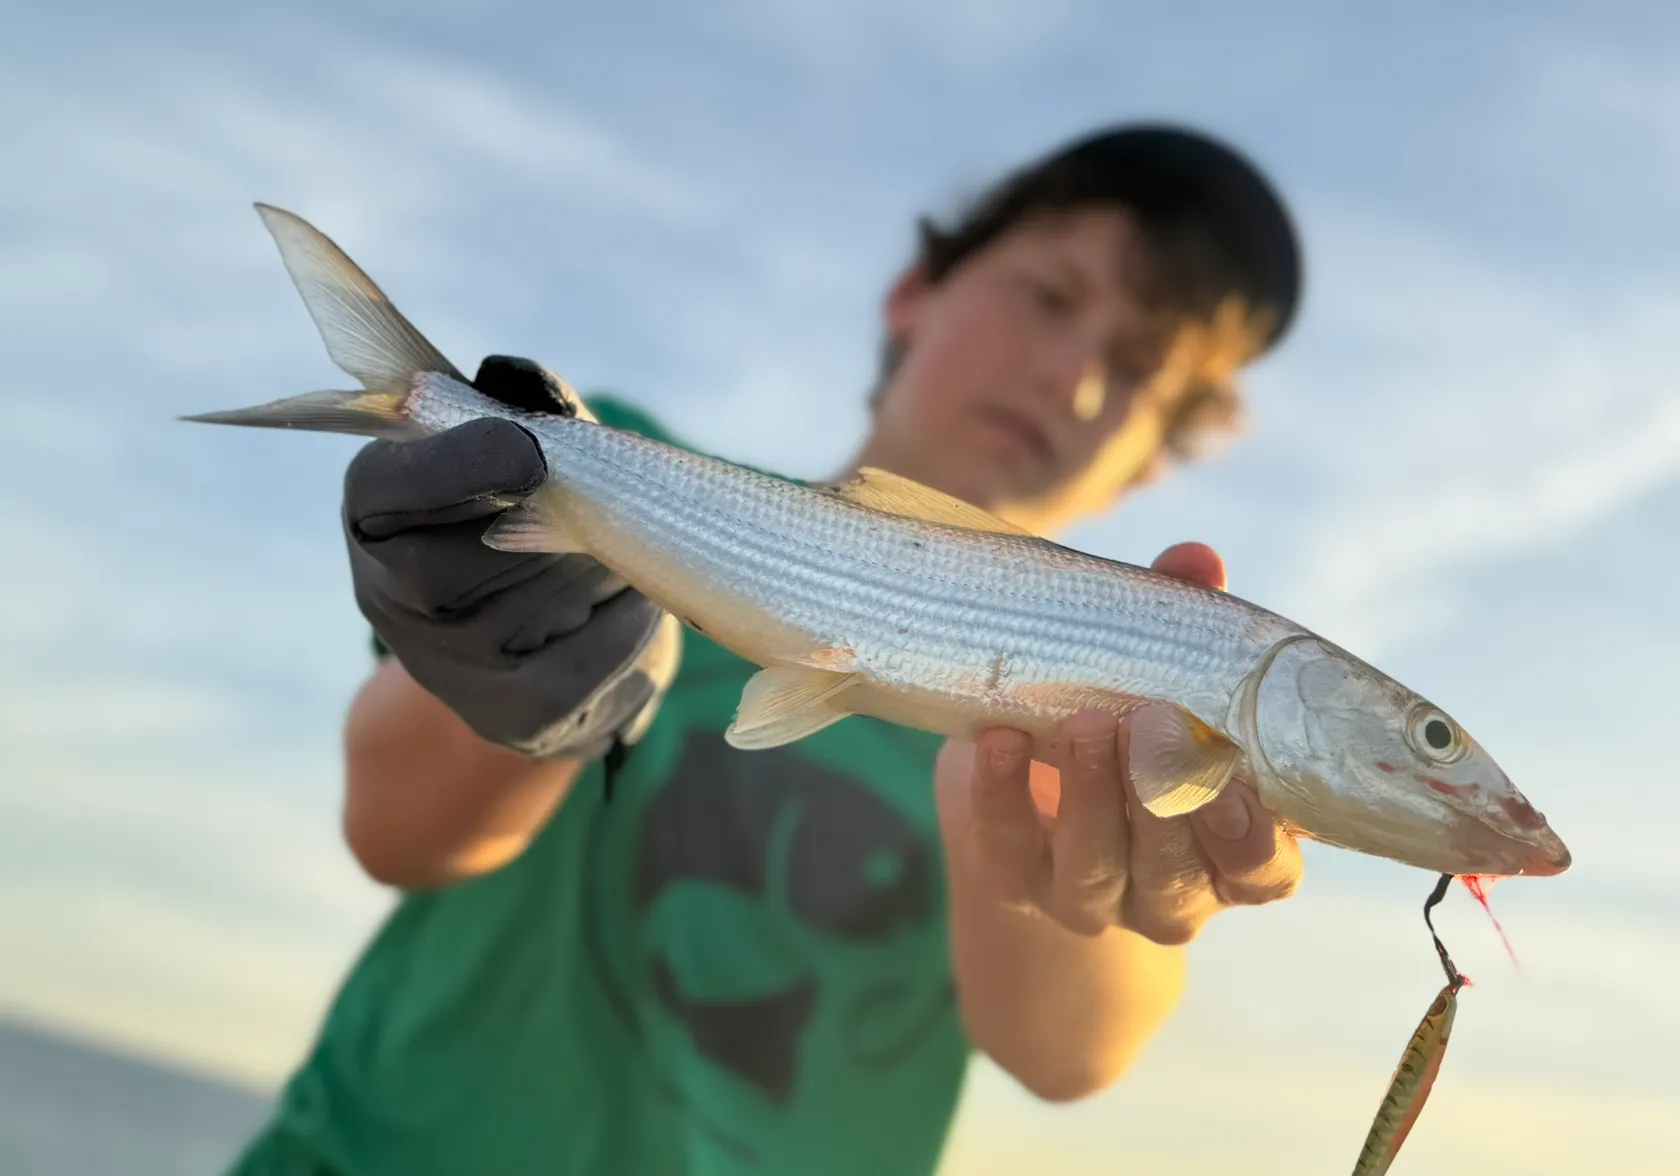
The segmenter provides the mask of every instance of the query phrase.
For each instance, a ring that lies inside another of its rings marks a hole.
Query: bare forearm
[[[577,775],[578,763],[567,761],[537,763],[483,740],[444,705],[418,685],[392,657],[368,680],[351,708],[346,731],[346,802],[343,816],[345,836],[362,867],[379,882],[411,889],[434,888],[493,870],[516,858],[549,818]]]
[[[962,1012],[969,1037],[997,1063],[1038,1096],[1059,1101],[1084,1097],[1112,1083],[1132,1062],[1175,1006],[1183,988],[1185,972],[1183,948],[1162,946],[1117,925],[1092,938],[1073,933],[1040,914],[996,903],[958,862],[950,870],[952,951]]]

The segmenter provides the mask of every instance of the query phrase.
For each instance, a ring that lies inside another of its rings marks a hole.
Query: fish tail
[[[338,367],[361,382],[362,390],[313,392],[250,407],[201,413],[180,418],[192,422],[353,434],[396,440],[413,439],[430,431],[411,414],[413,393],[425,373],[435,373],[467,386],[470,382],[391,303],[377,285],[332,241],[299,216],[260,203],[256,208],[277,245],[283,262],[318,329],[330,358]]]
[[[411,440],[428,432],[405,412],[406,395],[360,391],[327,390],[300,395],[244,408],[208,412],[179,417],[182,421],[265,428],[282,428],[356,435],[393,440]]]

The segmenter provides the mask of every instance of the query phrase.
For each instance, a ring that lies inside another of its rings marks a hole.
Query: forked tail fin
[[[209,412],[181,418],[193,422],[356,434],[405,440],[427,432],[407,411],[408,400],[421,374],[438,373],[464,384],[469,382],[394,306],[374,282],[330,239],[296,215],[262,203],[255,206],[279,248],[282,260],[319,331],[332,361],[364,386],[362,391],[319,391],[246,408]]]
[[[425,434],[426,430],[405,413],[406,394],[335,390],[325,390],[277,400],[266,404],[237,409],[215,411],[180,417],[183,421],[269,428],[289,428],[307,431],[342,433],[394,440],[411,440]]]

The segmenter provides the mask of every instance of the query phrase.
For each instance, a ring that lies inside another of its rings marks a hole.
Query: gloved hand
[[[481,541],[495,514],[542,483],[548,470],[532,434],[508,420],[480,419],[421,440],[403,443],[372,441],[350,462],[344,485],[342,516],[357,604],[379,638],[414,679],[489,741],[539,757],[598,758],[616,737],[644,726],[674,671],[677,623],[590,556],[507,553],[491,549]],[[543,402],[555,377],[530,360],[490,357],[481,366],[473,385],[488,395],[520,406]]]

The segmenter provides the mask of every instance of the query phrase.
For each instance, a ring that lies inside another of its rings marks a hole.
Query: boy
[[[1191,817],[1162,822],[1127,801],[1124,721],[1092,712],[1064,724],[1059,765],[1029,763],[1020,732],[991,730],[970,745],[854,717],[783,749],[739,753],[721,738],[752,667],[691,631],[674,660],[662,613],[587,557],[510,555],[478,541],[506,495],[530,491],[547,473],[531,437],[509,422],[479,421],[414,444],[369,444],[347,471],[343,514],[358,602],[388,655],[353,704],[347,734],[346,840],[368,874],[407,893],[353,970],[271,1125],[239,1162],[243,1173],[800,1173],[932,1173],[973,1046],[1044,1099],[1074,1099],[1112,1083],[1170,1011],[1182,983],[1181,949],[1220,908],[1284,898],[1299,880],[1299,851],[1240,784]],[[1231,372],[1280,339],[1299,301],[1299,252],[1289,216],[1258,172],[1222,145],[1176,128],[1130,127],[1086,138],[1010,176],[949,231],[924,223],[920,252],[885,297],[886,349],[868,436],[854,464],[886,467],[1053,536],[1235,421]],[[549,373],[527,360],[492,357],[478,371],[480,390],[517,403],[542,403]],[[1185,544],[1156,561],[1167,572],[1221,587],[1224,573],[1212,551]],[[591,402],[603,422],[662,436],[653,420],[609,400]]]

